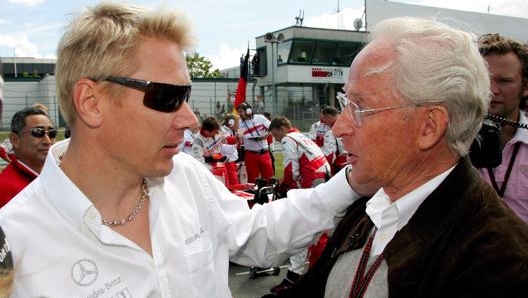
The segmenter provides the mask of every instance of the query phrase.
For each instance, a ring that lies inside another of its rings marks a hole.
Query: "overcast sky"
[[[186,11],[191,18],[199,40],[196,51],[211,60],[215,68],[221,69],[238,65],[239,58],[245,51],[249,42],[251,50],[255,48],[255,37],[263,35],[267,32],[277,30],[294,25],[296,17],[303,16],[303,25],[313,27],[353,29],[353,20],[362,16],[364,0],[342,0],[338,1],[324,0],[174,0],[170,1],[150,0],[129,0],[128,2],[142,5],[153,6],[163,4]],[[74,13],[78,12],[86,5],[94,5],[100,1],[92,0],[0,0],[0,57],[22,57],[55,58],[57,43],[65,27]],[[401,0],[393,2],[403,2],[414,4],[501,15],[528,18],[528,0]],[[300,14],[301,9],[304,14]]]

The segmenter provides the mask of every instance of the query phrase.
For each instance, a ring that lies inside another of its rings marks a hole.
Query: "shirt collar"
[[[47,156],[45,164],[39,178],[49,198],[57,207],[61,212],[65,218],[75,226],[81,225],[83,221],[94,224],[102,222],[99,214],[93,204],[71,180],[69,179],[58,165],[59,156],[66,151],[69,144],[70,139],[67,139],[56,143],[51,147]]]
[[[389,197],[382,188],[366,203],[366,212],[378,229],[388,225],[392,225],[397,223],[397,229],[399,230],[405,226],[421,204],[439,185],[455,167],[455,165],[447,170],[397,200],[393,203],[391,203]]]
[[[528,144],[528,129],[521,128],[517,128],[516,132],[513,138],[512,137],[512,141],[517,142],[521,142],[527,144]],[[520,113],[519,123],[521,123],[525,125],[528,125],[528,118],[523,110],[521,110]]]
[[[13,158],[14,163],[15,162],[26,171],[34,175],[35,177],[39,175],[39,173],[38,173],[31,168],[26,164],[19,159],[17,158]]]
[[[44,167],[39,177],[48,197],[62,214],[73,226],[81,226],[86,223],[95,231],[101,231],[102,226],[100,213],[93,204],[77,186],[69,179],[58,165],[59,156],[67,150],[70,138],[53,144],[48,153]],[[163,177],[157,178],[148,178],[147,182],[149,186],[150,194],[150,209],[153,208],[154,197],[158,196],[162,192],[164,181]],[[156,207],[160,204],[156,202]],[[179,154],[175,156],[183,156]]]

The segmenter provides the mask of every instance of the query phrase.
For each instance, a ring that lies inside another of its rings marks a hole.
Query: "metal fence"
[[[312,87],[292,86],[277,86],[277,101],[273,100],[271,90],[250,82],[247,86],[247,102],[251,104],[255,113],[262,113],[267,112],[274,116],[273,111],[277,111],[276,115],[282,115],[288,117],[294,126],[303,131],[307,131],[312,123],[319,120],[319,112],[321,104],[328,104],[314,99],[316,94]],[[58,101],[55,94],[54,78],[50,80],[43,80],[39,82],[6,82],[4,88],[4,97],[1,112],[0,130],[9,130],[11,118],[16,111],[36,103],[42,103],[49,107],[49,114],[55,124],[60,127],[66,126],[60,114]],[[224,80],[222,81],[197,81],[193,82],[192,94],[189,103],[192,109],[200,120],[208,116],[215,116],[221,121],[225,114],[233,111],[233,102],[238,80]],[[272,106],[276,101],[277,107]]]

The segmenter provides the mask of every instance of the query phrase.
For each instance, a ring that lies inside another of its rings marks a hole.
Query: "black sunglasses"
[[[36,128],[31,128],[29,131],[33,137],[40,138],[44,137],[47,134],[50,139],[54,139],[57,135],[57,130],[53,128],[47,130],[44,128],[38,127],[34,127]]]
[[[168,113],[176,111],[181,107],[183,103],[188,101],[191,93],[191,85],[177,85],[153,82],[131,78],[110,76],[104,79],[104,80],[131,88],[137,89],[145,92],[143,104],[147,107],[157,111]]]

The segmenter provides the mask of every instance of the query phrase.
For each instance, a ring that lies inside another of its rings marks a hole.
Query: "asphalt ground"
[[[279,267],[280,271],[276,276],[272,271],[269,272],[258,274],[255,277],[251,278],[249,273],[250,269],[249,267],[241,266],[230,262],[229,275],[229,286],[232,292],[233,298],[259,298],[266,294],[270,293],[270,289],[281,282],[286,275],[288,264]]]

